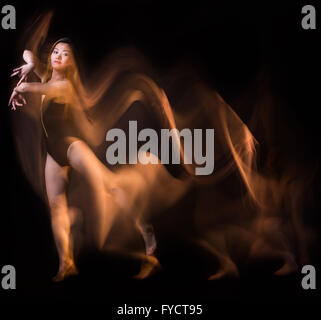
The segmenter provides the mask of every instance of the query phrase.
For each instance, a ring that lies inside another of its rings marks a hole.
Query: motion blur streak
[[[78,78],[79,107],[72,111],[77,124],[86,137],[86,141],[100,159],[99,147],[104,146],[106,132],[114,126],[135,102],[139,102],[153,112],[161,128],[215,128],[215,169],[211,177],[194,176],[194,165],[183,165],[184,173],[177,179],[162,164],[152,165],[126,165],[111,171],[103,160],[96,168],[101,172],[106,190],[106,219],[104,224],[96,223],[102,219],[90,215],[91,204],[87,202],[86,188],[77,173],[71,171],[68,192],[70,214],[74,227],[75,247],[85,245],[96,232],[96,228],[102,228],[102,243],[106,239],[115,219],[123,219],[123,227],[113,243],[120,251],[124,244],[135,240],[129,222],[132,218],[145,241],[146,263],[138,276],[142,278],[149,274],[150,269],[158,265],[158,261],[152,255],[156,247],[155,235],[146,221],[179,203],[192,189],[196,206],[191,208],[196,236],[184,235],[207,250],[217,258],[219,266],[212,273],[208,279],[217,279],[226,275],[239,276],[239,267],[257,261],[275,260],[279,261],[273,271],[279,275],[291,273],[297,270],[297,265],[308,262],[308,246],[311,241],[307,235],[312,233],[305,228],[302,217],[304,198],[312,183],[313,170],[298,169],[295,163],[289,163],[286,170],[277,175],[267,169],[272,152],[268,153],[264,166],[257,168],[257,155],[259,144],[248,127],[215,90],[211,89],[195,76],[190,82],[180,79],[187,89],[182,92],[172,91],[169,96],[149,75],[152,68],[138,52],[132,49],[122,49],[110,56],[83,82]],[[43,177],[45,155],[42,146],[42,131],[39,120],[40,98],[29,94],[28,104],[13,115],[13,125],[18,155],[27,177],[38,193],[45,197]],[[28,46],[36,55],[40,44],[44,41],[53,15],[49,13],[40,17],[29,36]],[[256,107],[261,111],[265,103],[273,103],[265,95]],[[253,124],[266,121],[255,114],[249,122]],[[184,151],[177,134],[173,143],[179,144],[182,159]],[[167,96],[175,102],[172,107]],[[269,128],[269,123],[265,123],[263,129]],[[263,133],[269,136],[269,129]],[[181,211],[180,216],[188,213]]]

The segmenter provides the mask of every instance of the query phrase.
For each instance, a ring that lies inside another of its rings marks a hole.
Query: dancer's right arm
[[[26,63],[26,64],[14,69],[12,75],[11,73],[11,77],[17,75],[21,77],[19,81],[18,85],[23,81],[25,80],[28,74],[32,71],[41,79],[42,79],[45,73],[45,67],[35,55],[29,50],[25,50],[23,54],[23,58]]]
[[[23,58],[24,60],[27,64],[31,64],[34,66],[33,70],[37,76],[41,79],[42,79],[45,73],[45,65],[42,63],[40,61],[37,57],[37,56],[32,53],[33,52],[29,50],[25,50],[23,54]]]

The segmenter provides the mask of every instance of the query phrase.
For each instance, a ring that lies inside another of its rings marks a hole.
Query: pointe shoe
[[[57,275],[51,280],[54,282],[59,282],[65,279],[70,276],[73,276],[78,274],[78,271],[74,263],[75,262],[72,262],[70,263],[60,270],[59,271]]]

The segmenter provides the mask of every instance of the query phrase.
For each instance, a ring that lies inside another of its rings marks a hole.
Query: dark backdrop
[[[46,9],[55,8],[55,13],[51,30],[51,36],[69,36],[76,42],[88,72],[97,65],[106,54],[121,46],[130,45],[139,49],[149,58],[159,73],[165,73],[182,61],[189,63],[196,67],[205,81],[214,88],[238,111],[241,118],[246,122],[252,110],[243,109],[233,104],[254,80],[262,65],[268,74],[272,92],[281,102],[276,114],[280,129],[277,142],[288,157],[297,157],[298,161],[308,167],[318,161],[320,154],[319,116],[319,83],[320,31],[317,18],[317,30],[302,30],[301,25],[301,8],[306,3],[299,1],[272,3],[268,1],[254,3],[222,1],[195,2],[131,1],[86,1],[79,3],[59,2],[11,1],[17,12],[17,30],[0,30],[1,38],[1,163],[2,200],[0,214],[0,265],[13,264],[17,269],[17,291],[8,292],[0,291],[0,296],[13,297],[97,297],[118,303],[172,301],[188,303],[204,302],[210,309],[218,298],[314,298],[318,296],[317,292],[304,292],[300,286],[300,274],[282,278],[274,278],[266,274],[249,275],[237,280],[224,280],[216,282],[206,282],[202,276],[202,269],[197,262],[205,258],[196,250],[179,241],[175,244],[164,241],[161,261],[164,265],[164,271],[150,279],[140,282],[131,280],[130,276],[137,268],[137,264],[122,257],[103,257],[97,256],[85,259],[83,275],[59,284],[52,284],[50,280],[57,266],[57,258],[53,243],[48,214],[44,205],[34,192],[22,172],[13,145],[9,110],[7,106],[11,88],[10,71],[20,63],[22,51],[17,51],[17,43],[31,18]],[[306,213],[312,215],[317,228],[319,208],[317,204]],[[316,1],[309,1],[316,6],[317,15],[321,10]],[[316,253],[313,258],[315,264],[319,261]]]

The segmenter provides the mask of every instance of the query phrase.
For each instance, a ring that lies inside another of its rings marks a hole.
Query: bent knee
[[[67,150],[67,159],[70,160],[77,154],[78,154],[80,150],[84,148],[87,145],[81,140],[76,140],[72,142],[71,142]]]
[[[83,158],[83,156],[85,152],[87,147],[86,143],[80,140],[76,140],[69,145],[67,152],[67,158],[70,165],[76,169],[84,165]]]

